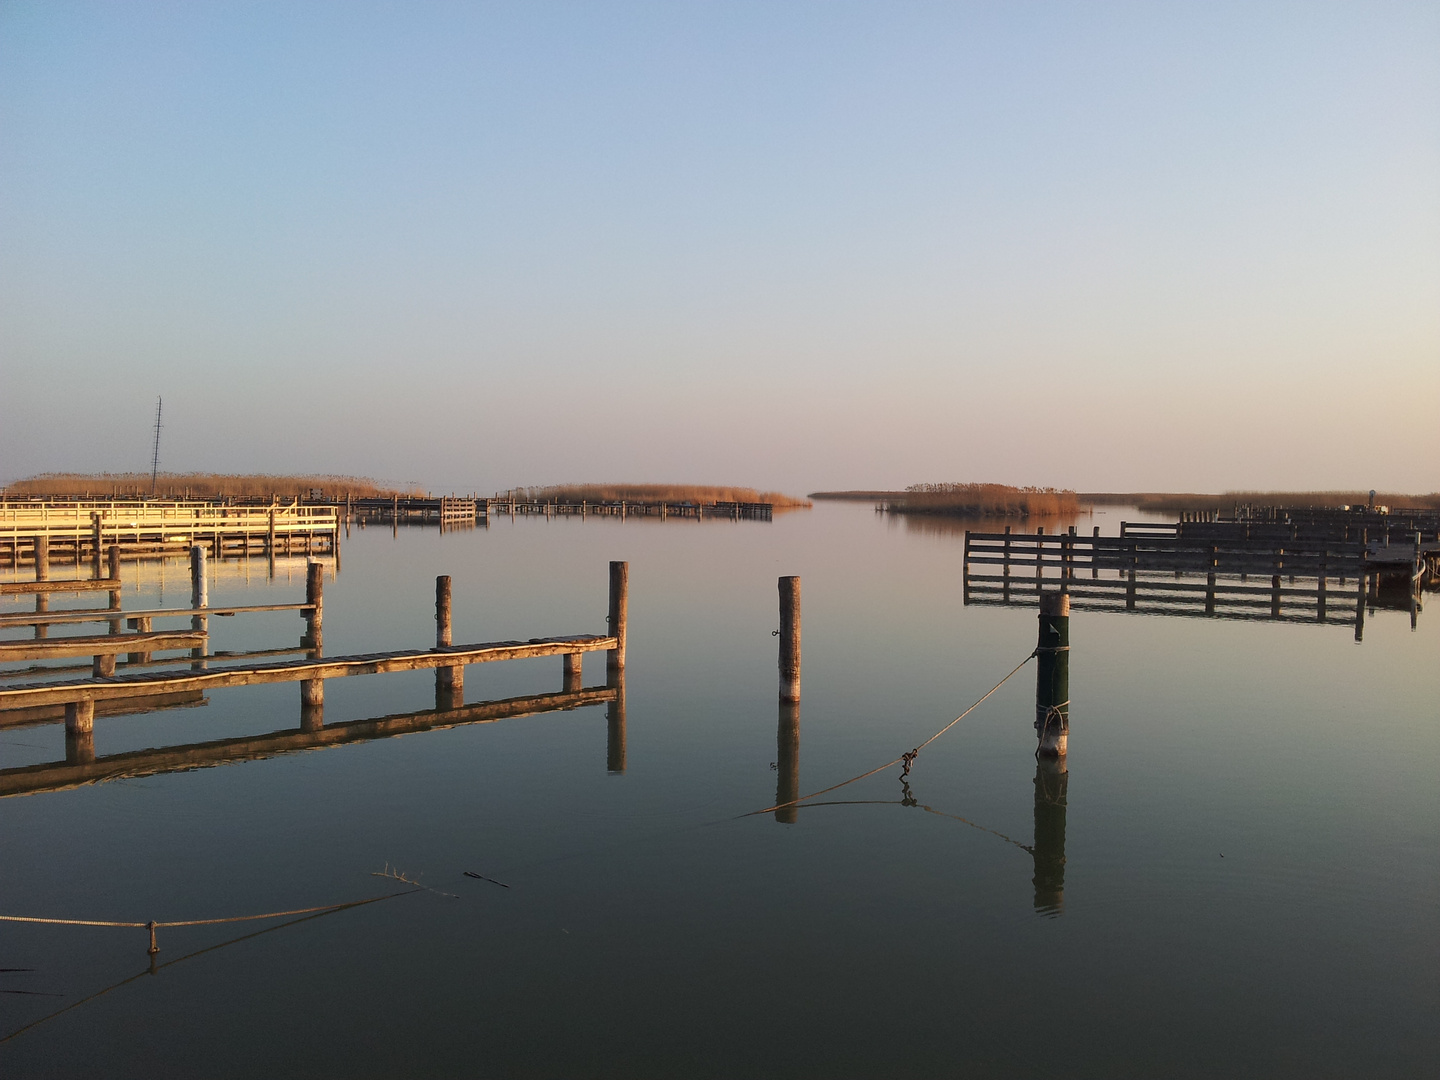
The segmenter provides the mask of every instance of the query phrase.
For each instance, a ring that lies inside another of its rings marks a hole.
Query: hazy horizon
[[[1437,490],[1440,426],[1440,10],[1431,4],[547,4],[217,3],[201,5],[7,2],[0,10],[0,483],[47,471],[148,471],[155,397],[166,400],[160,468],[180,472],[343,472],[455,492],[588,481],[740,484],[793,493],[969,480],[1102,491]]]

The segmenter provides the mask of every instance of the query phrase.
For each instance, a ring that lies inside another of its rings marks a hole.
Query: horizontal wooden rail
[[[90,622],[106,622],[118,617],[127,619],[208,616],[227,617],[251,612],[290,611],[308,611],[314,608],[313,604],[296,603],[287,604],[194,608],[172,608],[125,610],[87,609],[82,610],[0,615],[0,628],[8,627]]]
[[[186,649],[202,647],[209,637],[205,631],[185,631],[74,636],[59,638],[13,641],[0,641],[0,662],[149,652],[173,649]]]
[[[0,688],[0,709],[109,699],[157,693],[286,682],[320,680],[357,675],[425,669],[618,649],[618,640],[611,636],[582,635],[454,646],[442,648],[368,654],[194,671],[163,672]],[[138,635],[121,635],[121,640],[132,643]]]
[[[123,588],[119,578],[91,578],[93,579],[50,580],[26,582],[12,582],[0,583],[0,595],[30,595],[63,592],[112,591]]]
[[[99,702],[95,703],[95,717],[142,714],[157,711],[205,706],[209,699],[200,691],[186,691]],[[53,705],[0,711],[0,729],[34,725],[51,724],[63,721],[65,717],[65,705]]]

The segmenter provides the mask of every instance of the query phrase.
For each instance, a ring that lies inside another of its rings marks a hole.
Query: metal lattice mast
[[[158,458],[161,427],[161,410],[163,401],[162,397],[157,397],[157,405],[154,429],[154,438],[152,460],[152,496],[156,491],[158,472]]]

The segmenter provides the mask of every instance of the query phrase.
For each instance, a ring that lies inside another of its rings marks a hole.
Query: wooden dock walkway
[[[342,518],[364,523],[440,525],[442,529],[487,524],[492,517],[596,518],[631,518],[691,520],[773,521],[773,504],[741,502],[643,501],[563,501],[524,499],[498,495],[490,498],[420,497],[379,499],[371,498],[350,500],[341,507]]]
[[[1179,525],[1125,524],[1121,536],[1082,535],[1072,528],[1066,533],[965,532],[964,603],[1038,603],[1041,589],[1055,589],[1072,595],[1077,607],[1158,614],[1331,623],[1355,626],[1357,641],[1362,635],[1366,605],[1409,608],[1413,622],[1419,612],[1421,587],[1435,582],[1440,543],[1416,538],[1408,543],[1367,540],[1364,532],[1352,540],[1290,535],[1278,538],[1245,534],[1244,529],[1217,530],[1208,521],[1198,534]],[[1353,602],[1334,590],[1344,588],[1353,581]]]
[[[33,564],[37,556],[37,540],[44,538],[57,561],[98,560],[105,549],[116,544],[124,553],[185,551],[196,543],[206,544],[215,557],[257,551],[278,554],[335,552],[340,509],[334,504],[306,504],[297,500],[266,505],[225,501],[120,499],[5,499],[0,500],[0,565]]]

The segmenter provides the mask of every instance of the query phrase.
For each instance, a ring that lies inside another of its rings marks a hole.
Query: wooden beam
[[[85,699],[101,700],[157,693],[321,679],[479,663],[616,649],[616,637],[580,635],[576,636],[454,646],[448,649],[414,650],[326,658],[206,670],[119,675],[109,679],[23,685],[0,690],[0,709],[62,703]],[[121,637],[126,644],[133,643],[138,634]]]
[[[41,593],[102,591],[109,591],[121,588],[122,583],[117,579],[103,578],[94,578],[83,580],[71,580],[0,583],[0,595],[25,595]]]
[[[138,652],[148,652],[169,649],[187,649],[204,644],[208,634],[195,631],[159,632],[110,635],[85,635],[39,640],[0,641],[0,661],[30,660]]]

